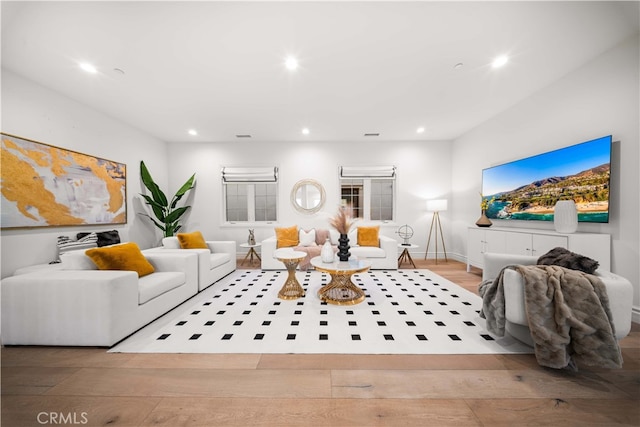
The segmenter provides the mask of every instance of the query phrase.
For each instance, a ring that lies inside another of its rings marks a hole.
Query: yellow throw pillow
[[[359,226],[357,229],[358,234],[357,237],[357,241],[359,246],[370,246],[379,247],[379,226],[375,226],[365,227]]]
[[[293,226],[286,228],[280,228],[276,227],[275,230],[277,241],[277,248],[292,247],[297,246],[299,241],[299,236],[297,224]]]
[[[177,233],[177,237],[179,242],[182,249],[208,249],[205,239],[200,231],[197,231],[189,233]]]
[[[85,253],[97,266],[101,270],[118,270],[137,271],[139,278],[152,273],[155,271],[153,265],[145,258],[137,244],[133,242],[120,244],[91,249],[87,250]]]

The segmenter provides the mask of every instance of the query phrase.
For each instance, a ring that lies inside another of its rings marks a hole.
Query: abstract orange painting
[[[1,228],[19,228],[82,225],[94,225],[125,224],[127,220],[126,197],[126,165],[65,149],[7,134],[2,133],[1,160]]]

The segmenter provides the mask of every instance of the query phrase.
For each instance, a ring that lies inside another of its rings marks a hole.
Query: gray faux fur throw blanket
[[[547,265],[515,265],[504,268],[516,270],[523,275],[525,283],[525,307],[533,341],[536,358],[540,365],[558,369],[567,368],[577,369],[577,365],[582,364],[610,368],[620,368],[622,364],[622,357],[611,319],[609,302],[604,285],[599,277],[557,266]],[[479,288],[479,292],[483,299],[483,304],[480,316],[485,318],[488,330],[499,336],[504,336],[505,326],[505,307],[503,287],[503,269],[494,281],[484,281]]]

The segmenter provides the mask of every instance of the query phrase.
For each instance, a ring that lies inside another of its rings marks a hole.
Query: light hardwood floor
[[[102,348],[11,347],[1,348],[2,366],[1,426],[81,425],[140,426],[435,426],[518,426],[541,425],[585,426],[640,425],[640,327],[634,323],[632,333],[621,342],[624,359],[623,370],[607,370],[582,367],[578,373],[548,369],[538,366],[533,355],[370,355],[150,354],[109,354]],[[437,263],[416,259],[417,268],[427,268],[474,292],[481,279],[479,271],[466,272],[464,264],[453,261]]]

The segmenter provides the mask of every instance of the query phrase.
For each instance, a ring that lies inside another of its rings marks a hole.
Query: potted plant
[[[141,214],[149,218],[157,227],[163,231],[163,237],[168,237],[172,236],[181,228],[180,219],[191,206],[182,206],[178,207],[177,205],[184,195],[195,186],[195,173],[188,179],[176,193],[169,202],[165,194],[154,181],[149,171],[142,160],[140,166],[141,179],[151,195],[140,194],[151,208],[156,219],[147,214]]]

